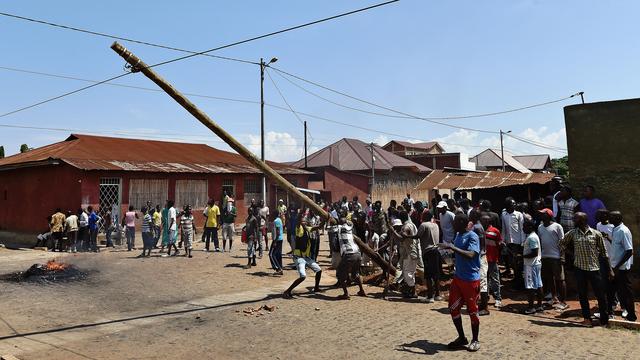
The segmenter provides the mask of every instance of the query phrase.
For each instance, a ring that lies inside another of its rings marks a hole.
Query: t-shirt
[[[354,254],[359,252],[359,248],[354,241],[353,234],[353,226],[350,222],[346,224],[342,224],[337,226],[338,236],[340,248],[340,254],[343,256],[349,254]]]
[[[218,206],[217,205],[213,205],[213,206],[207,208],[205,211],[207,218],[206,224],[205,226],[210,228],[219,226],[218,225],[218,216],[220,216],[220,210]]]
[[[570,199],[558,201],[558,207],[560,214],[560,223],[563,227],[566,233],[574,228],[574,223],[573,219],[575,211],[575,208],[579,205],[578,201],[572,198],[568,198]]]
[[[100,218],[95,212],[93,212],[89,215],[88,220],[88,225],[91,231],[92,230],[97,230],[98,228],[98,222]]]
[[[80,216],[79,219],[79,226],[80,228],[87,227],[88,225],[88,215],[83,211]]]
[[[551,222],[548,227],[543,224],[545,223],[541,223],[538,228],[538,233],[541,245],[541,258],[561,259],[561,251],[559,246],[560,240],[564,239],[564,232],[562,226],[555,222]]]
[[[437,224],[430,222],[422,222],[418,228],[417,233],[419,237],[421,247],[423,251],[432,250],[437,248],[437,244],[440,242],[439,235],[439,230]]]
[[[65,219],[65,215],[60,212],[58,212],[52,215],[51,224],[51,232],[62,232],[64,228]]]
[[[307,229],[301,225],[297,225],[295,229],[295,237],[296,247],[293,252],[293,255],[299,257],[310,257],[311,249],[310,238],[308,229]],[[306,242],[302,242],[306,240]]]
[[[151,231],[151,224],[153,223],[153,219],[151,215],[148,213],[144,215],[143,220],[141,226],[141,232],[146,233],[152,232]]]
[[[534,250],[537,254],[537,256],[531,258],[523,257],[523,264],[526,266],[534,266],[541,265],[541,254],[540,247],[541,249],[540,239],[536,233],[532,231],[532,233],[528,235],[526,239],[523,243],[523,255],[530,255]]]
[[[498,262],[499,258],[499,245],[502,241],[501,232],[494,226],[490,226],[485,230],[486,246],[486,256],[488,262]]]
[[[172,207],[168,209],[168,222],[171,226],[168,228],[171,230],[177,230],[176,215],[176,209],[173,207]]]
[[[282,241],[283,239],[283,230],[284,232],[283,226],[282,219],[278,217],[274,221],[274,240],[277,241]]]
[[[455,238],[454,243],[455,247],[467,251],[472,251],[475,253],[474,257],[470,259],[455,252],[455,276],[465,281],[476,281],[480,279],[480,244],[478,235],[472,231],[468,231],[464,233],[458,233]]]
[[[153,222],[155,226],[159,227],[161,226],[162,218],[161,213],[158,211],[156,211],[153,215]]]
[[[129,211],[125,213],[125,223],[127,227],[135,227],[135,223],[136,215],[135,211]]]
[[[579,201],[580,207],[580,211],[587,214],[587,221],[590,227],[595,228],[597,224],[596,216],[597,210],[602,209],[606,209],[605,205],[600,199],[596,198],[588,199],[584,198]]]
[[[189,235],[193,233],[193,222],[194,218],[192,214],[187,215],[185,214],[181,216],[181,220],[180,221],[181,225],[182,233],[185,234]]]
[[[454,240],[455,232],[453,225],[453,221],[455,217],[454,213],[450,211],[446,211],[445,213],[440,215],[440,225],[443,233],[442,240],[445,243],[450,243]]]
[[[237,215],[237,210],[235,206],[231,205],[231,206],[225,213],[221,218],[223,224],[233,224]]]
[[[632,235],[629,229],[622,222],[620,225],[616,226],[613,230],[612,250],[613,254],[611,257],[611,266],[614,267],[623,259],[624,253],[628,250],[633,250]],[[631,266],[633,263],[633,255],[628,260],[619,267],[620,270],[630,270]]]
[[[266,226],[266,219],[268,219],[270,212],[269,213],[269,208],[266,206],[260,209],[259,210],[260,222],[260,226],[262,227]]]
[[[504,210],[502,214],[502,224],[503,222],[502,230],[503,238],[506,243],[511,243],[521,245],[525,237],[523,230],[524,217],[522,213],[514,210],[511,214],[505,210]]]
[[[70,215],[70,216],[66,218],[65,223],[67,230],[68,231],[78,231],[78,217],[75,215]]]
[[[612,257],[612,245],[611,245],[613,237],[612,238],[612,234],[614,227],[614,225],[610,223],[604,224],[600,222],[598,222],[596,226],[596,230],[600,231],[605,238],[604,243],[606,249],[609,256],[610,261]],[[613,266],[618,265],[612,263],[611,265]]]
[[[472,229],[472,231],[473,231],[478,235],[480,242],[481,255],[487,254],[486,253],[486,243],[485,232],[483,226],[479,223],[475,223]]]

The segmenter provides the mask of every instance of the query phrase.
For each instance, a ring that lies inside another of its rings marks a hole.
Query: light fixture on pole
[[[504,171],[505,173],[505,168],[504,153],[503,138],[503,134],[507,134],[511,133],[511,130],[505,132],[501,130],[500,131],[501,152],[502,168],[503,173]]]
[[[264,74],[265,68],[269,66],[269,65],[278,61],[277,57],[274,57],[267,63],[264,62],[263,58],[260,59],[260,78],[261,112],[261,159],[264,163],[265,159],[264,121]],[[266,177],[264,174],[262,177],[262,199],[266,207],[267,204],[266,193]]]

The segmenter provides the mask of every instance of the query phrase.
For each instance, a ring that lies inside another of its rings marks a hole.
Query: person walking
[[[162,232],[162,216],[160,206],[158,203],[152,213],[153,226],[154,240],[154,248],[158,248],[158,243],[160,239]]]
[[[227,206],[225,211],[221,217],[222,223],[222,238],[223,244],[222,251],[225,252],[227,243],[228,241],[229,247],[229,252],[233,251],[232,250],[233,242],[233,238],[235,230],[235,220],[237,216],[237,209],[234,203],[234,199],[228,198]]]
[[[86,209],[89,213],[88,220],[89,234],[89,250],[93,252],[99,252],[97,245],[97,238],[99,227],[98,223],[101,219],[94,210],[92,206],[90,206]]]
[[[273,216],[273,226],[272,245],[269,251],[269,257],[273,270],[275,271],[274,275],[283,275],[282,254],[282,247],[284,238],[283,234],[284,230],[282,220],[278,211],[277,208]]]
[[[588,295],[588,285],[590,284],[598,302],[598,306],[600,313],[600,325],[608,325],[608,308],[605,293],[602,284],[600,269],[601,263],[599,258],[606,258],[607,272],[612,279],[615,276],[609,262],[602,234],[596,230],[590,228],[587,222],[587,215],[581,211],[574,214],[573,224],[575,224],[575,228],[567,233],[559,244],[562,251],[568,251],[573,250],[574,263],[577,289],[583,318],[583,325],[591,326],[592,324]]]
[[[614,272],[614,279],[623,312],[622,316],[628,320],[633,322],[637,321],[631,280],[630,275],[630,271],[633,264],[633,246],[632,235],[629,229],[623,222],[623,217],[620,211],[612,211],[610,214],[611,223],[615,226],[612,233],[612,264]]]
[[[192,252],[193,240],[197,232],[195,225],[194,218],[190,205],[186,205],[183,209],[183,213],[180,219],[180,226],[183,245],[185,250],[185,254],[188,258],[192,258]]]
[[[177,256],[179,254],[179,250],[176,245],[177,237],[177,212],[174,206],[174,200],[167,200],[167,219],[168,237],[167,256],[171,256],[171,249],[173,248],[175,251],[173,256]]]
[[[324,226],[324,222],[320,226],[312,227],[307,226],[303,221],[303,215],[301,211],[297,216],[296,226],[294,230],[296,238],[295,241],[295,247],[293,250],[293,254],[299,276],[299,278],[295,280],[283,294],[283,298],[289,299],[293,296],[292,291],[301,283],[306,279],[306,267],[311,268],[315,273],[315,285],[312,292],[320,292],[320,287],[319,286],[322,274],[322,268],[310,257],[311,251],[311,244],[309,232]]]
[[[152,216],[145,205],[141,210],[144,215],[141,225],[141,229],[143,244],[143,248],[142,253],[137,258],[150,257],[151,251],[154,247],[155,241],[153,233],[153,227],[154,225]]]
[[[128,252],[129,251],[135,250],[135,231],[136,233],[135,224],[135,220],[139,218],[138,214],[135,212],[133,204],[128,207],[129,210],[125,214],[123,221],[123,226],[126,226],[126,236]]]
[[[454,219],[454,228],[457,234],[453,243],[440,243],[438,247],[453,251],[455,255],[455,275],[450,287],[449,296],[449,308],[452,319],[459,337],[447,345],[449,349],[461,349],[468,344],[467,350],[474,352],[480,350],[479,333],[478,301],[480,282],[480,240],[475,232],[468,230],[469,219],[466,214],[457,214]],[[460,310],[466,304],[472,327],[472,340],[469,344],[464,332]]]

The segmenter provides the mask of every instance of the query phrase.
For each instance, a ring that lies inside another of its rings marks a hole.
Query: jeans
[[[523,278],[523,256],[522,258],[523,251],[523,247],[519,244],[509,243],[507,245],[509,252],[508,258],[511,265],[514,271],[514,284],[517,289],[523,288],[524,281]]]
[[[205,227],[204,231],[205,241],[205,247],[208,252],[210,249],[210,245],[212,237],[213,237],[214,247],[214,249],[219,250],[219,246],[218,233],[217,234],[218,228],[216,227]]]
[[[440,254],[438,250],[434,248],[435,249],[425,249],[422,253],[424,266],[424,270],[425,280],[427,288],[427,298],[432,298],[440,295],[439,290],[440,282],[441,259]]]
[[[632,289],[632,285],[629,276],[630,270],[617,270],[615,276],[615,283],[621,306],[626,309],[628,313],[627,320],[632,321],[636,321],[637,317],[635,311],[635,307]]]
[[[598,270],[594,271],[587,271],[576,268],[575,270],[576,282],[583,319],[590,319],[591,315],[588,294],[588,284],[590,284],[595,295],[596,296],[600,313],[600,320],[601,324],[608,324],[608,315],[609,311],[607,304],[600,272]]]
[[[497,262],[488,262],[488,267],[487,276],[489,292],[494,295],[494,300],[501,301],[500,282],[500,274],[498,264]]]
[[[247,236],[247,256],[250,262],[256,255],[256,241],[255,236]]]
[[[98,250],[97,245],[97,241],[98,229],[97,227],[94,229],[90,229],[89,232],[90,236],[89,237],[89,247],[90,251],[94,251],[95,252]]]
[[[282,270],[282,245],[283,241],[279,240],[281,241],[274,240],[270,249],[269,253],[269,257],[271,264],[272,268],[276,271],[278,271]]]
[[[616,293],[616,285],[614,281],[610,281],[608,275],[609,263],[607,258],[602,257],[599,259],[600,263],[600,274],[602,281],[602,286],[607,302],[607,308],[610,313],[613,313],[613,309],[614,309],[617,302]]]
[[[154,231],[154,247],[157,247],[161,236],[161,227],[158,225],[154,225],[153,229]]]
[[[73,252],[76,252],[76,243],[77,239],[78,231],[69,231],[67,234],[69,246],[69,250]]]
[[[111,237],[111,235],[113,231],[113,227],[109,226],[108,226],[105,231],[106,239],[106,247],[113,247],[113,243]]]
[[[135,248],[135,227],[126,226],[126,230],[127,247],[130,252],[133,248]]]
[[[88,232],[88,228],[86,225],[85,227],[81,227],[79,228],[77,237],[76,242],[76,250],[79,251],[85,251],[87,246],[88,241],[87,240]]]

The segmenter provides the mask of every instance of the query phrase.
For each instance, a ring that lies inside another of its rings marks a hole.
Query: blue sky
[[[639,79],[637,68],[640,52],[637,16],[640,12],[639,1],[439,1],[403,0],[398,3],[285,34],[226,49],[215,54],[257,61],[278,56],[278,68],[373,102],[423,117],[476,114],[503,110],[561,98],[583,90],[588,102],[637,97]],[[143,2],[31,1],[5,0],[0,6],[0,11],[191,50],[202,50],[376,3],[372,1],[167,1]],[[227,147],[163,93],[103,85],[38,107],[0,118],[0,124],[37,126],[143,138],[203,142],[222,149]],[[109,49],[112,40],[21,21],[0,16],[0,66],[90,79],[101,80],[123,72],[123,61]],[[338,107],[303,92],[272,72],[273,78],[294,110],[407,137],[399,140],[441,140],[446,150],[475,154],[485,147],[499,145],[498,136],[458,130],[417,120],[380,117]],[[259,101],[259,67],[252,65],[200,57],[158,67],[157,71],[183,92]],[[488,118],[445,120],[450,124],[495,131],[503,129],[535,141],[566,148],[562,107],[579,102],[578,97],[552,105]],[[0,99],[0,114],[85,86],[86,83],[0,69],[3,95]],[[253,150],[258,152],[260,110],[258,104],[194,98],[194,102]],[[302,126],[292,113],[266,107],[267,158],[281,161],[298,159],[302,153]],[[395,137],[300,116],[309,123],[312,151],[346,136],[381,143]],[[8,155],[15,153],[23,142],[35,147],[64,139],[70,132],[0,128],[0,142]],[[123,42],[127,47],[150,64],[182,55],[176,52]],[[514,153],[551,153],[553,157],[563,155],[509,139],[505,146]],[[301,83],[301,85],[334,101],[372,111],[383,111]],[[117,83],[153,88],[153,84],[140,73],[117,79]],[[287,107],[267,76],[265,83],[266,103]]]

